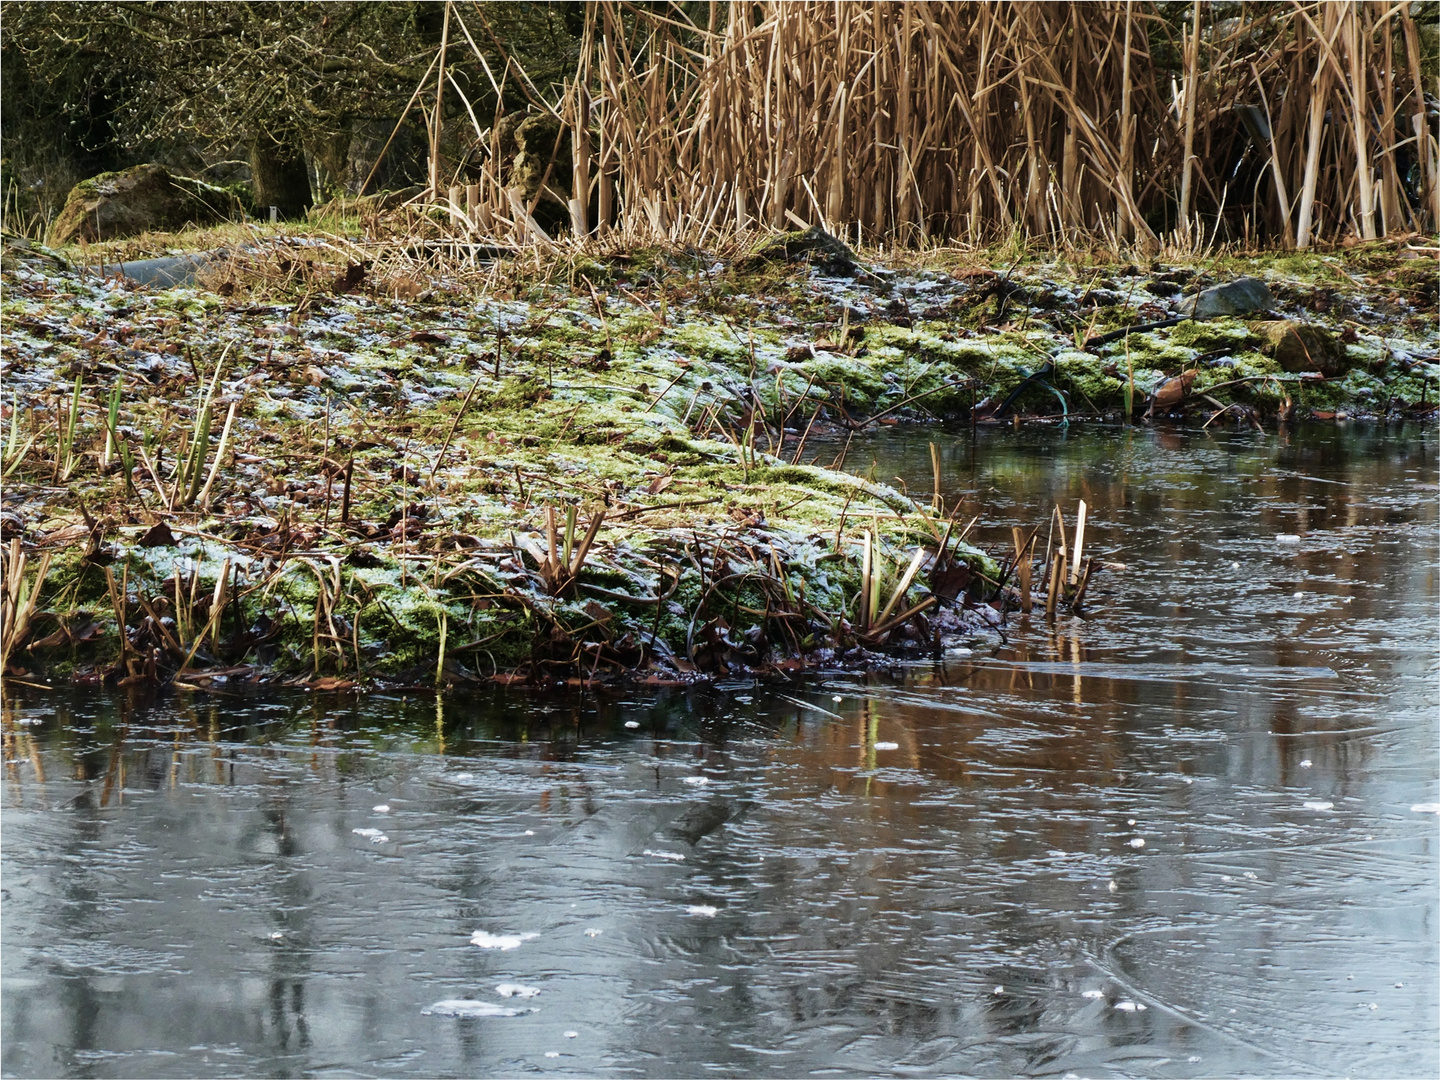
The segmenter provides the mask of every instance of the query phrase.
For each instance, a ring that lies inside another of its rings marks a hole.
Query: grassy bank
[[[444,685],[484,679],[546,683],[626,677],[668,682],[726,672],[863,666],[895,652],[929,652],[989,631],[1026,579],[1041,605],[1061,543],[986,553],[967,544],[966,523],[981,507],[953,507],[846,472],[844,454],[816,457],[810,437],[953,417],[978,423],[1098,419],[1210,423],[1273,424],[1293,415],[1428,413],[1436,399],[1433,257],[1412,241],[1332,253],[1172,265],[1084,265],[1015,251],[836,258],[798,238],[722,250],[552,251],[548,257],[477,265],[452,252],[371,245],[337,234],[233,236],[220,231],[59,253],[7,246],[3,279],[5,650],[11,678],[220,686],[225,680],[281,677],[325,687],[382,681]],[[1265,277],[1275,298],[1272,311],[1110,335],[1118,328],[1167,320],[1200,288],[1247,274]],[[84,270],[84,264],[219,246],[231,250],[188,286],[153,290]],[[1325,332],[1346,358],[1340,375],[1293,371],[1259,324],[1284,319]],[[1083,603],[1083,573],[1056,585],[1057,603]]]

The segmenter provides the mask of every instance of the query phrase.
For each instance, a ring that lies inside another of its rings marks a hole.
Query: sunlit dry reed
[[[705,22],[692,22],[681,8],[591,0],[576,78],[548,97],[511,61],[502,73],[483,66],[496,91],[515,79],[570,129],[571,159],[553,162],[552,175],[567,171],[572,231],[702,243],[749,228],[817,224],[853,240],[910,243],[993,240],[1018,235],[1058,243],[1105,238],[1154,251],[1167,242],[1192,247],[1216,236],[1294,244],[1430,230],[1440,218],[1436,135],[1424,114],[1418,32],[1405,6],[1358,0],[1328,3],[1242,4],[1237,15],[1217,19],[1197,0],[1179,27],[1163,20],[1151,4],[1120,0],[1088,4],[900,1],[861,5],[789,0],[701,7]],[[450,216],[468,231],[544,244],[533,215],[538,194],[506,187],[506,163],[492,156],[469,179],[476,197]],[[470,35],[484,8],[455,4],[450,49]],[[496,143],[466,101],[478,137]]]

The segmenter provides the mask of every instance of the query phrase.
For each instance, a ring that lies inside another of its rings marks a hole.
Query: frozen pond
[[[539,1072],[610,1076],[1440,1076],[1437,579],[1436,431],[1367,426],[1280,434],[1127,430],[985,432],[891,429],[850,443],[846,467],[930,493],[930,440],[939,441],[947,496],[982,516],[973,537],[998,546],[1017,522],[1041,523],[1053,502],[1090,504],[1087,550],[1127,567],[1095,578],[1090,619],[1009,619],[1005,637],[888,675],[543,699],[521,694],[136,698],[14,689],[3,715],[3,1075],[8,1076],[506,1076]]]

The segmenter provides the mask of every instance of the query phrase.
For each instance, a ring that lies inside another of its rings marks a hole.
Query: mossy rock
[[[552,234],[570,223],[569,201],[571,181],[571,137],[568,129],[549,113],[509,114],[500,120],[498,135],[500,156],[507,166],[505,185],[514,190],[526,204],[535,204],[532,214],[543,229]]]
[[[135,166],[124,171],[101,174],[75,185],[50,230],[49,243],[56,247],[82,240],[89,242],[132,236],[149,231],[174,231],[190,225],[207,225],[242,217],[241,201],[230,191],[190,178],[172,176],[164,166],[152,163]]]
[[[1264,342],[1262,349],[1266,354],[1272,356],[1284,371],[1293,373],[1318,371],[1328,377],[1344,375],[1350,368],[1345,345],[1328,331],[1320,327],[1291,320],[1267,320],[1248,324],[1250,331]]]
[[[835,275],[854,276],[859,269],[854,252],[842,241],[817,226],[813,226],[808,229],[780,234],[770,240],[739,265],[741,270],[756,269],[767,263],[783,262],[790,263],[808,263]]]

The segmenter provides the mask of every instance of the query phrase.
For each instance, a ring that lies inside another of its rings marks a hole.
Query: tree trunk
[[[260,136],[251,145],[252,179],[256,206],[261,217],[267,217],[271,206],[277,207],[279,215],[286,218],[301,217],[312,204],[310,182],[303,152],[296,146],[276,142],[267,136]]]
[[[314,139],[307,146],[317,173],[316,184],[318,196],[322,201],[346,194],[349,184],[349,158],[352,136],[348,130]]]

